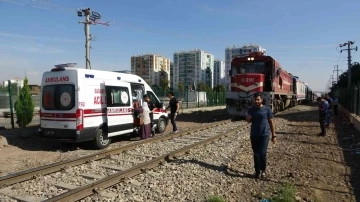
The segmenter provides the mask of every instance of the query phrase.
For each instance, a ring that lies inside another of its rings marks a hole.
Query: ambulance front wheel
[[[109,146],[111,142],[111,139],[106,136],[108,135],[104,134],[103,129],[98,129],[96,133],[96,135],[94,141],[94,145],[96,149],[101,149],[105,148]]]
[[[166,120],[163,118],[159,118],[157,125],[157,126],[156,130],[157,128],[157,133],[163,133],[165,131],[166,127]]]

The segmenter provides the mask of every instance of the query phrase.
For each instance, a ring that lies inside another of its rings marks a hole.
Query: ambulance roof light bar
[[[55,69],[54,67],[51,71],[64,71],[66,67],[75,67],[77,63],[64,63],[66,64],[62,64],[54,65]]]

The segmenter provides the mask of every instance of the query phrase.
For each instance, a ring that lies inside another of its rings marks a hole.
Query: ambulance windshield
[[[59,85],[48,85],[43,87],[42,92],[42,107],[46,110],[69,110],[75,107],[75,86],[71,84],[63,84]]]

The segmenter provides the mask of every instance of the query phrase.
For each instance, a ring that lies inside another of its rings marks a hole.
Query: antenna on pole
[[[90,45],[90,41],[92,40],[92,36],[90,33],[90,25],[94,25],[99,24],[107,26],[111,25],[110,24],[109,22],[103,22],[97,21],[101,19],[101,15],[97,12],[93,11],[89,8],[85,8],[87,9],[79,9],[77,12],[78,17],[85,17],[85,21],[78,22],[84,24],[85,38],[86,38],[85,43],[86,53],[85,57],[86,61],[86,69],[91,69],[90,56],[90,50],[91,46]]]

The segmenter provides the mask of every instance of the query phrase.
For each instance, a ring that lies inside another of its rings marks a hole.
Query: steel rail
[[[188,130],[183,132],[178,133],[149,139],[128,144],[119,148],[108,150],[103,151],[75,159],[71,159],[50,164],[18,172],[14,173],[4,176],[0,177],[0,188],[12,185],[17,183],[36,178],[36,176],[41,175],[45,175],[53,173],[59,171],[63,170],[68,167],[83,164],[92,160],[98,160],[116,154],[118,154],[124,151],[132,149],[138,146],[143,144],[157,142],[174,138],[186,135],[195,132],[204,130],[231,122],[231,120],[226,120],[215,123],[203,126],[192,130]]]
[[[245,129],[249,128],[249,126],[239,126],[239,127],[211,137],[207,139],[168,153],[161,156],[137,165],[133,167],[128,169],[108,176],[104,178],[94,182],[78,188],[70,190],[62,194],[55,196],[52,198],[45,200],[45,202],[49,202],[58,201],[63,202],[74,201],[82,199],[95,193],[100,193],[104,189],[110,187],[123,181],[126,179],[134,176],[144,172],[148,169],[156,167],[164,161],[175,158],[178,156],[186,153],[190,150],[197,147],[214,142],[214,141],[223,137],[226,137],[234,133],[239,132]]]

